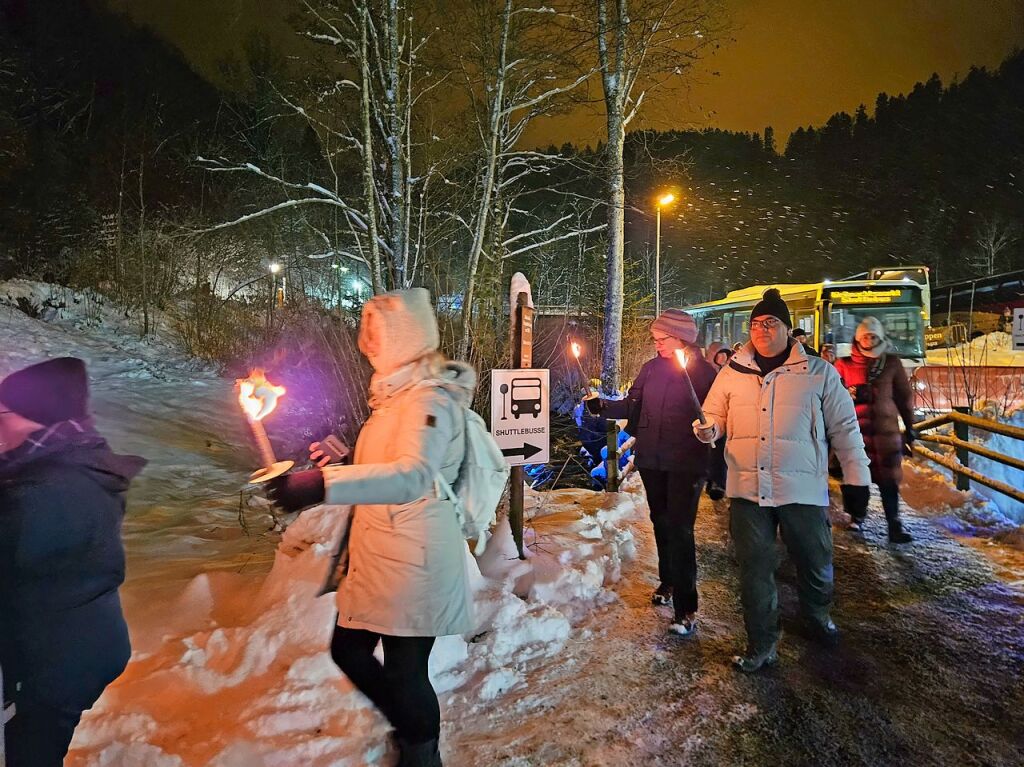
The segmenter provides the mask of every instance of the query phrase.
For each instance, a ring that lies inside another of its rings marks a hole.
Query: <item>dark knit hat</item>
[[[802,339],[802,338],[806,337],[806,332],[803,328],[798,326],[792,330],[791,334],[794,338],[798,338]]]
[[[656,330],[690,344],[694,343],[697,337],[697,328],[695,320],[687,313],[678,309],[666,309],[652,323],[650,327],[652,331]]]
[[[776,317],[782,321],[788,328],[792,328],[792,323],[790,313],[787,305],[776,288],[770,288],[764,292],[762,299],[754,307],[750,315],[751,320],[758,316],[767,315]]]
[[[45,426],[68,420],[86,418],[88,414],[88,381],[85,364],[80,358],[64,357],[37,364],[12,373],[0,382],[0,402],[6,408],[30,420]]]

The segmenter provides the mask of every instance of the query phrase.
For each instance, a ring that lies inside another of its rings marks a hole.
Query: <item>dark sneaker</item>
[[[713,482],[708,484],[707,489],[707,494],[710,499],[714,501],[718,501],[725,497],[725,488],[716,483]]]
[[[690,614],[682,618],[677,618],[670,625],[668,631],[672,634],[684,637],[693,635],[697,631],[698,621],[696,614]]]
[[[748,650],[746,654],[741,656],[733,656],[732,663],[734,668],[743,673],[754,673],[764,668],[768,668],[778,663],[778,658],[776,646],[774,644],[767,649],[761,652],[757,653]]]
[[[809,619],[807,623],[813,640],[821,644],[828,647],[833,647],[838,644],[840,636],[840,631],[832,619],[828,619],[824,624]]]
[[[890,543],[897,544],[903,544],[912,542],[913,539],[911,535],[904,530],[900,522],[896,522],[895,524],[889,524],[888,537]]]
[[[653,605],[668,605],[672,604],[673,589],[672,586],[662,583],[654,592],[651,600]]]
[[[852,534],[864,535],[864,519],[851,518],[847,528]]]

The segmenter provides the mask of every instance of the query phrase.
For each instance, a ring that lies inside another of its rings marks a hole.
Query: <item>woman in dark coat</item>
[[[882,323],[876,317],[866,317],[858,326],[850,356],[837,359],[836,368],[854,399],[859,424],[869,459],[872,481],[878,485],[888,524],[889,541],[896,543],[908,543],[913,539],[903,529],[899,514],[899,488],[902,478],[902,456],[911,454],[910,445],[914,439],[912,397],[910,385],[899,358],[888,353],[889,346]],[[851,515],[853,528],[860,530],[864,518]],[[906,436],[900,431],[899,420],[901,416],[906,427]]]
[[[709,447],[698,441],[689,426],[699,415],[675,355],[677,348],[685,351],[688,373],[698,399],[703,402],[717,373],[695,344],[697,333],[695,321],[682,310],[668,309],[651,324],[650,332],[658,354],[642,368],[624,400],[587,399],[588,409],[610,419],[628,418],[627,432],[636,437],[635,464],[643,481],[653,524],[658,553],[660,583],[651,600],[656,604],[674,604],[675,617],[669,631],[682,636],[691,635],[697,626],[698,599],[694,527],[699,499],[708,471]]]
[[[4,698],[16,702],[16,713],[5,729],[7,767],[60,767],[81,716],[124,669],[130,654],[129,638],[118,595],[126,564],[120,533],[127,487],[145,463],[142,458],[115,455],[92,425],[87,406],[88,392],[85,365],[76,358],[59,358],[18,371],[0,382],[0,628],[0,666],[3,670]]]

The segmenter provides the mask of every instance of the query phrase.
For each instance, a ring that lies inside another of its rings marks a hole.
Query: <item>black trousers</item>
[[[438,699],[428,677],[428,661],[435,637],[398,637],[336,626],[331,645],[332,658],[341,670],[363,694],[373,702],[395,728],[396,735],[412,743],[420,743],[438,739],[440,730],[440,715]],[[384,665],[380,664],[372,654],[379,640],[383,643]]]
[[[61,767],[82,713],[76,710],[56,708],[21,697],[16,699],[16,714],[4,729],[7,767]]]
[[[694,528],[699,500],[706,479],[691,474],[647,469],[640,469],[652,519],[659,560],[659,575],[662,582],[673,587],[673,602],[677,619],[698,610],[697,573]]]

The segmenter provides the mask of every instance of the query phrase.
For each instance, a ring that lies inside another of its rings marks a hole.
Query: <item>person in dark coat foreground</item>
[[[129,638],[117,591],[126,573],[121,527],[128,485],[146,462],[139,457],[114,455],[89,418],[87,374],[83,361],[73,358],[59,358],[25,368],[0,381],[0,663],[4,678],[4,698],[16,702],[16,713],[5,729],[7,767],[60,767],[82,713],[93,705],[108,684],[121,674],[130,656]]]
[[[899,488],[902,478],[902,459],[904,454],[911,455],[911,445],[916,435],[913,429],[912,393],[909,382],[899,358],[891,353],[883,325],[876,317],[865,317],[857,329],[850,356],[836,361],[836,368],[854,400],[860,429],[864,439],[872,481],[878,485],[888,525],[889,541],[895,543],[908,543],[913,539],[903,528],[899,513]],[[852,516],[851,528],[860,532],[866,511],[855,505],[846,504],[847,512]],[[901,416],[906,428],[905,435],[900,431],[899,420]],[[844,503],[848,491],[843,485]]]
[[[650,332],[658,355],[642,367],[624,400],[587,399],[587,408],[607,418],[628,418],[627,432],[636,437],[635,463],[645,487],[658,550],[660,583],[651,600],[656,604],[674,604],[675,619],[668,630],[683,637],[692,634],[697,625],[698,596],[694,527],[699,499],[708,472],[709,449],[694,436],[689,425],[699,415],[675,355],[677,349],[685,351],[688,373],[698,399],[704,399],[717,373],[695,344],[697,329],[693,318],[682,310],[668,309],[651,324]]]

